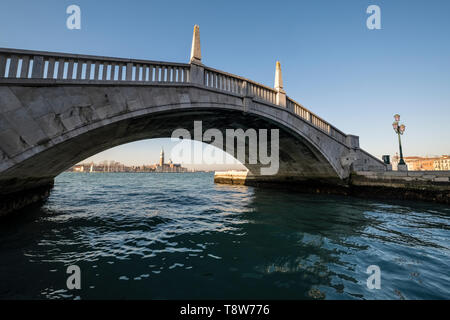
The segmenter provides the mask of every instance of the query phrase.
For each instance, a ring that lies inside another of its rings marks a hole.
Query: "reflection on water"
[[[118,299],[227,299],[231,298],[306,299],[450,299],[449,250],[450,208],[440,205],[406,202],[392,203],[334,196],[304,195],[278,190],[265,190],[242,186],[214,185],[212,174],[199,173],[193,174],[89,174],[65,173],[58,177],[50,199],[42,209],[29,209],[27,213],[0,225],[0,299],[30,298],[71,299],[109,298]],[[66,267],[72,264],[80,266],[82,274],[82,290],[68,290],[66,286]],[[369,290],[366,285],[368,265],[378,265],[381,270],[381,290]]]

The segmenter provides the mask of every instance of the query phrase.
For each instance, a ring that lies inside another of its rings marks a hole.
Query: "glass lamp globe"
[[[392,125],[394,130],[397,131],[398,127],[398,123],[396,122],[395,121]]]

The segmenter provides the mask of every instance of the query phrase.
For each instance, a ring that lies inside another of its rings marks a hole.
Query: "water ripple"
[[[64,174],[57,177],[55,187],[46,205],[0,227],[0,298],[96,299],[100,298],[203,299],[207,298],[334,299],[450,299],[449,265],[450,211],[448,207],[433,204],[401,202],[391,203],[333,196],[304,195],[278,190],[265,190],[242,186],[214,185],[212,174]],[[80,265],[83,277],[83,288],[75,293],[66,288],[66,267],[73,264]],[[367,290],[367,266],[376,264],[382,270],[382,290]]]

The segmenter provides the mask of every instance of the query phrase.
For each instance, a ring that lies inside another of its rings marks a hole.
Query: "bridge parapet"
[[[11,80],[53,80],[59,82],[74,81],[82,83],[99,82],[122,84],[129,84],[129,82],[137,82],[145,84],[166,83],[196,83],[206,87],[244,96],[249,96],[258,101],[277,105],[277,89],[275,89],[245,78],[222,71],[201,65],[204,70],[203,75],[203,81],[199,83],[191,80],[190,73],[193,66],[189,64],[144,60],[118,58],[98,56],[36,51],[4,48],[0,48],[0,79]],[[342,143],[346,144],[346,135],[342,132],[291,98],[286,98],[286,107],[278,106],[289,110],[322,131],[333,137]]]
[[[287,98],[287,108],[292,112],[306,121],[311,123],[313,125],[334,138],[343,144],[347,144],[347,135],[341,131],[306,108],[299,103],[293,100],[294,99]]]
[[[204,85],[207,87],[225,91],[245,96],[249,96],[256,100],[264,102],[268,102],[272,104],[276,104],[276,90],[248,79],[222,71],[207,67],[205,67],[204,80]]]
[[[289,111],[309,124],[350,148],[354,146],[349,144],[347,135],[294,100],[286,96],[283,87],[280,62],[276,66],[275,88],[270,87],[239,76],[205,66],[201,63],[200,35],[198,25],[194,28],[190,64],[146,60],[128,59],[96,56],[0,48],[0,83],[20,83],[22,79],[24,83],[31,84],[35,81],[42,83],[64,83],[97,84],[101,83],[119,85],[130,85],[130,83],[137,83],[145,85],[164,84],[191,84],[250,98],[258,102],[267,103]]]
[[[130,81],[154,83],[159,82],[187,83],[189,79],[190,65],[178,63],[143,60],[115,58],[96,56],[59,53],[0,48],[0,78],[13,79],[37,79],[79,81],[128,82]]]

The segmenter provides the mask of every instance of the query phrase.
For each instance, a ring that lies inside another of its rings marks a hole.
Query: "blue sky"
[[[407,129],[403,139],[405,156],[450,154],[450,1],[353,0],[331,1],[316,0],[312,1],[131,1],[44,1],[0,0],[0,46],[4,47],[101,55],[168,61],[187,62],[189,58],[193,24],[200,25],[203,61],[206,65],[249,78],[267,85],[273,86],[276,59],[281,61],[285,88],[287,94],[344,132],[359,135],[361,147],[374,155],[393,154],[398,150],[397,140],[392,129],[393,114],[400,113]],[[161,145],[170,150],[170,140],[158,140],[134,143],[99,155],[94,159],[113,159],[130,163],[157,162]],[[67,30],[66,25],[66,8],[72,4],[80,5],[82,16],[82,30]],[[366,28],[367,8],[371,3],[380,6],[382,30],[370,30]]]

